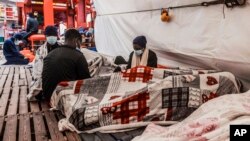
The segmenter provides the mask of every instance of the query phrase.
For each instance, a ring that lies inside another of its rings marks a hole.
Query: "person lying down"
[[[188,117],[181,122],[171,126],[167,127],[163,127],[153,124],[149,124],[141,136],[136,137],[131,141],[150,141],[154,140],[161,141],[207,141],[211,140],[212,141],[230,141],[230,125],[242,125],[242,124],[246,125],[250,124],[250,102],[249,104],[250,96],[250,90],[244,93],[238,94],[225,95],[214,99],[205,103],[195,111]]]
[[[239,87],[233,74],[226,72],[219,72],[212,70],[191,70],[169,69],[162,69],[138,66],[123,72],[113,73],[108,76],[101,76],[82,80],[67,82],[67,85],[57,87],[53,94],[50,102],[52,107],[56,110],[59,110],[67,117],[59,121],[60,130],[71,130],[79,133],[84,132],[91,133],[99,131],[102,132],[117,132],[148,125],[149,123],[153,123],[163,125],[170,125],[178,122],[184,119],[188,116],[200,106],[210,100],[225,94],[239,93]]]

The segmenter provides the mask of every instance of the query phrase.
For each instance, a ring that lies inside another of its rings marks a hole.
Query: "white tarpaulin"
[[[225,19],[223,15],[223,5],[218,5],[206,7],[199,7],[185,8],[170,10],[170,14],[172,18],[171,22],[167,23],[161,21],[160,16],[161,10],[157,10],[140,12],[139,11],[164,8],[172,6],[177,6],[187,4],[199,3],[210,0],[94,0],[95,7],[98,15],[95,24],[95,39],[98,52],[114,56],[121,55],[127,59],[130,52],[133,50],[132,43],[133,38],[139,35],[145,35],[147,38],[147,47],[153,50],[157,53],[159,60],[159,64],[171,66],[190,66],[200,67],[208,69],[214,69],[226,71],[230,71],[243,80],[245,84],[250,84],[250,5],[248,0],[246,6],[242,7],[228,8],[224,7]]]

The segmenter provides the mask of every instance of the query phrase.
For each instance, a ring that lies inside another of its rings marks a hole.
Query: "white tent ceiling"
[[[164,65],[177,66],[200,67],[210,69],[214,69],[233,72],[238,78],[240,78],[249,86],[245,85],[249,88],[250,81],[250,17],[250,8],[249,0],[247,1],[247,5],[243,7],[228,8],[224,7],[225,19],[223,16],[223,5],[219,5],[206,7],[201,7],[177,9],[171,10],[170,13],[173,17],[171,22],[165,23],[160,20],[160,10],[141,12],[130,12],[133,11],[137,11],[153,9],[158,9],[171,6],[175,6],[194,3],[204,2],[204,0],[95,0],[95,6],[98,14],[95,25],[96,41],[97,50],[102,53],[114,56],[121,55],[127,58],[132,49],[132,42],[133,38],[139,35],[146,35],[148,42],[147,47],[154,50],[157,54],[159,58],[159,63]]]

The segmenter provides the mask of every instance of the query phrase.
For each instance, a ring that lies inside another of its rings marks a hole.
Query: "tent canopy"
[[[102,53],[114,56],[121,55],[127,59],[131,51],[133,51],[132,42],[133,38],[139,35],[146,35],[148,42],[146,46],[157,53],[159,60],[159,64],[170,66],[197,67],[201,68],[228,71],[233,73],[245,83],[245,88],[249,90],[250,78],[250,38],[250,15],[250,2],[247,0],[247,4],[243,7],[227,8],[223,4],[206,7],[197,7],[177,9],[170,10],[170,14],[173,19],[169,22],[162,22],[160,18],[161,8],[204,2],[204,0],[118,0],[95,0],[95,7],[98,15],[96,19],[95,28],[96,42],[97,50]],[[145,10],[150,10],[152,9],[157,9],[150,11],[142,11]],[[206,0],[210,1],[214,0]]]

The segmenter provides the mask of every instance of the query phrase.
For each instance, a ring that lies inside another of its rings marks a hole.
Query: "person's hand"
[[[24,59],[30,61],[30,58],[24,57]]]

